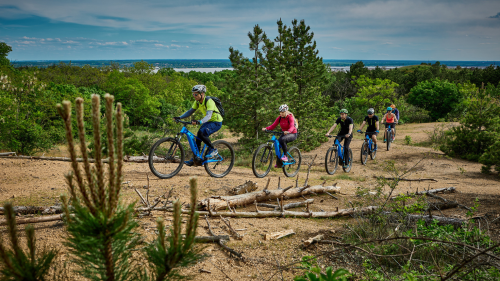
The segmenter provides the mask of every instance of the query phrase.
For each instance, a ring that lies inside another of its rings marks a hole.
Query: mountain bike
[[[393,123],[389,123],[387,128],[385,130],[385,135],[384,135],[386,142],[388,152],[389,151],[392,141],[393,143],[394,137],[392,131]],[[388,124],[386,123],[382,123],[383,125]]]
[[[365,133],[365,139],[362,145],[361,150],[361,161],[363,165],[366,165],[367,160],[369,155],[372,160],[376,158],[376,150],[374,150],[374,145],[375,145],[372,139],[372,135],[376,133],[374,132],[359,132],[361,133]]]
[[[333,146],[328,149],[325,158],[325,166],[327,174],[333,175],[336,171],[338,167],[339,161],[343,162],[344,158],[344,148],[340,142],[345,136],[327,136],[330,137],[334,137],[336,138]],[[352,155],[352,151],[349,147],[348,154],[348,164],[345,168],[343,164],[342,167],[345,172],[350,172],[352,165],[352,161],[353,157]]]
[[[206,172],[211,176],[217,178],[221,178],[227,175],[231,170],[234,164],[235,158],[234,149],[228,142],[221,140],[213,141],[214,148],[218,150],[218,155],[207,160],[206,155],[210,153],[206,144],[204,144],[201,153],[196,143],[197,137],[187,129],[186,125],[191,125],[191,122],[186,122],[178,120],[176,122],[184,124],[182,128],[174,138],[170,137],[163,138],[157,141],[152,147],[149,153],[149,157],[148,161],[151,172],[156,176],[162,179],[167,179],[172,177],[179,173],[184,164],[185,156],[184,148],[180,141],[183,135],[187,135],[187,140],[194,156],[194,165],[199,166],[204,165]]]
[[[288,149],[287,155],[288,161],[282,163],[281,159],[283,156],[279,142],[275,135],[283,136],[283,132],[271,131],[266,131],[264,132],[273,134],[271,140],[267,141],[267,143],[260,145],[256,150],[253,156],[252,165],[252,169],[255,176],[259,178],[263,178],[270,172],[273,161],[273,147],[277,160],[277,166],[282,166],[284,174],[288,177],[294,177],[299,171],[301,163],[301,152],[295,145]]]

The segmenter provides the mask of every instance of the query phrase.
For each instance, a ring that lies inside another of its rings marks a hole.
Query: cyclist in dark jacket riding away
[[[272,130],[279,124],[284,134],[280,136],[278,140],[281,147],[283,151],[283,156],[280,160],[284,162],[288,161],[286,154],[288,152],[287,143],[294,141],[297,137],[297,129],[295,125],[295,120],[293,114],[289,112],[289,108],[286,104],[282,104],[279,108],[280,115],[276,119],[273,124],[268,127],[262,128],[263,131]]]
[[[205,95],[206,91],[206,85],[197,85],[192,88],[192,93],[195,100],[192,105],[192,108],[179,117],[174,117],[174,120],[187,118],[193,114],[196,110],[200,110],[206,116],[200,120],[192,121],[192,125],[202,124],[197,134],[196,144],[200,150],[201,148],[201,140],[207,145],[209,150],[206,156],[208,160],[218,155],[218,151],[213,146],[209,138],[210,135],[220,130],[222,125],[223,118],[216,106],[215,102],[211,99],[207,99]],[[194,161],[193,157],[189,161],[185,161],[185,164],[193,167]]]
[[[325,136],[329,136],[331,132],[335,129],[338,124],[340,124],[340,130],[337,137],[340,143],[344,138],[344,158],[343,156],[344,164],[344,168],[347,168],[349,161],[349,146],[352,139],[352,132],[354,125],[353,119],[350,117],[348,117],[348,113],[347,109],[341,109],[340,112],[340,116],[335,123],[330,129]]]

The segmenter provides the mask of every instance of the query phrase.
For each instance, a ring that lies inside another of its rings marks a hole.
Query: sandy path
[[[404,135],[411,135],[413,142],[425,141],[428,137],[425,131],[431,131],[436,124],[411,124],[398,127],[398,137],[389,152],[381,144],[375,160],[369,160],[366,166],[361,165],[359,158],[362,136],[357,133],[351,145],[354,156],[353,170],[347,174],[340,170],[330,177],[324,170],[324,156],[332,140],[311,152],[303,153],[303,163],[308,163],[314,155],[318,155],[310,177],[310,184],[318,184],[326,180],[330,183],[336,183],[343,188],[339,201],[324,195],[314,196],[315,202],[311,207],[312,211],[334,210],[338,207],[344,208],[358,187],[374,188],[377,182],[372,176],[392,176],[384,170],[385,161],[394,161],[396,167],[401,171],[408,169],[421,161],[408,177],[412,179],[433,178],[439,182],[401,182],[396,191],[403,193],[430,188],[455,187],[463,194],[479,194],[480,202],[496,197],[500,192],[499,176],[480,174],[481,164],[446,157],[440,152],[429,148],[403,145]],[[246,263],[235,261],[214,245],[209,245],[204,248],[204,252],[210,255],[206,260],[183,272],[196,274],[200,268],[211,270],[211,274],[203,273],[196,276],[194,280],[224,280],[225,276],[221,269],[234,280],[261,279],[261,274],[266,280],[274,273],[277,262],[281,265],[298,260],[304,255],[315,254],[313,249],[302,250],[301,241],[320,232],[333,236],[340,231],[346,220],[274,218],[264,219],[232,219],[232,224],[238,229],[244,229],[245,238],[241,241],[231,240],[228,245],[251,259]],[[66,192],[64,173],[70,170],[70,164],[66,162],[55,162],[35,160],[21,160],[0,158],[0,203],[10,201],[17,205],[27,205],[46,206],[58,203],[60,195]],[[203,167],[185,167],[178,175],[169,180],[157,180],[150,173],[150,196],[158,196],[174,187],[174,195],[184,201],[189,201],[188,179],[192,176],[198,177],[200,199],[213,195],[224,195],[226,190],[249,180],[256,181],[261,189],[271,177],[271,188],[277,188],[278,177],[281,177],[281,186],[288,186],[294,183],[296,179],[286,178],[280,170],[271,173],[264,179],[255,178],[250,168],[235,167],[229,175],[221,179],[210,178]],[[147,184],[146,175],[149,171],[148,164],[124,163],[125,183],[122,196],[125,203],[139,200],[132,188],[137,187],[142,188]],[[60,247],[61,239],[64,235],[64,226],[59,222],[36,224],[38,239],[43,243]],[[156,217],[165,215],[158,213],[151,217],[139,219],[144,234],[150,241],[154,236]],[[268,242],[263,239],[263,234],[293,228],[297,234],[279,241]],[[227,234],[218,219],[210,219],[216,233]],[[200,220],[199,235],[207,235],[205,220]],[[286,281],[302,270],[291,270],[283,273]],[[299,183],[303,183],[306,175],[306,165],[301,167]],[[279,274],[270,280],[282,280]],[[1,235],[6,235],[4,228]]]

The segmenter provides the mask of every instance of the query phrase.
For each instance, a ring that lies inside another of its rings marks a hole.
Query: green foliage
[[[27,253],[22,249],[19,243],[19,239],[15,219],[16,214],[12,205],[9,203],[4,206],[4,210],[6,218],[8,234],[10,239],[11,244],[9,248],[3,244],[3,239],[0,239],[0,271],[1,273],[0,280],[36,281],[50,280],[48,273],[53,264],[54,259],[58,253],[56,250],[45,250],[39,251],[37,247],[34,226],[28,225],[25,229],[27,241]]]
[[[464,99],[464,94],[459,90],[458,86],[445,80],[434,79],[427,81],[421,82],[412,88],[408,96],[408,102],[412,104],[423,108],[429,111],[429,114],[433,121],[446,117],[448,113],[452,112],[456,106],[460,104]]]
[[[412,140],[411,136],[407,135],[405,137],[405,143],[406,145],[410,145],[412,144]]]
[[[440,148],[446,153],[451,156],[459,157],[470,160],[478,161],[485,152],[486,154],[482,159],[487,168],[498,164],[498,158],[495,158],[495,152],[492,152],[493,146],[500,138],[500,100],[496,94],[498,89],[492,85],[488,85],[487,87],[475,93],[467,102],[467,113],[460,121],[460,126],[454,127],[449,133],[449,140]]]
[[[342,280],[343,281],[347,280],[348,271],[344,269],[337,269],[334,273],[332,267],[328,267],[325,269],[325,273],[321,273],[321,269],[319,267],[317,263],[317,259],[313,256],[304,256],[302,259],[301,265],[307,269],[307,272],[302,276],[297,276],[293,279],[296,281],[338,281]]]
[[[8,53],[12,51],[12,48],[4,42],[0,42],[0,66],[3,65],[10,65],[10,61],[7,59]]]
[[[362,112],[364,112],[369,108],[374,108],[376,112],[384,113],[387,106],[396,102],[396,94],[395,90],[399,85],[393,82],[388,79],[379,79],[381,78],[372,79],[363,75],[362,75],[354,81],[358,87],[358,91],[356,95],[356,101],[359,109],[366,109]]]

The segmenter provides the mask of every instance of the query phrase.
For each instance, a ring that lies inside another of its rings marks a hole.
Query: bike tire
[[[387,147],[387,151],[391,150],[390,149],[392,136],[392,132],[389,130],[387,133],[387,137],[386,141]]]
[[[213,147],[218,150],[218,156],[215,157],[219,159],[223,159],[222,161],[206,163],[204,165],[206,172],[211,176],[215,178],[221,178],[227,175],[232,169],[234,165],[235,159],[235,155],[233,147],[227,142],[223,140],[217,140],[212,143]],[[204,154],[204,158],[205,160],[208,153],[209,149],[207,149]]]
[[[254,174],[257,178],[262,178],[266,176],[269,172],[271,170],[273,159],[274,152],[271,146],[267,144],[261,144],[256,150],[253,156],[252,163],[252,170]],[[265,161],[261,160],[265,159]]]
[[[337,148],[336,146],[331,146],[327,151],[325,157],[325,168],[327,173],[331,175],[333,175],[336,171],[338,167],[339,159]]]
[[[342,165],[343,171],[349,173],[352,168],[352,164],[353,156],[352,151],[349,147],[348,154],[349,152],[349,162],[347,168],[343,168],[345,167],[343,166]]]
[[[370,151],[370,157],[373,161],[376,157],[377,151],[378,150],[374,150],[375,146],[375,144],[372,144],[372,147]]]
[[[181,143],[177,139],[167,137],[169,138],[163,138],[154,143],[150,150],[149,154],[148,161],[149,166],[152,173],[159,178],[164,179],[168,179],[176,175],[181,170],[184,163],[185,157],[184,149]],[[173,153],[168,151],[171,151],[173,148]]]
[[[288,154],[290,155],[295,159],[296,163],[292,165],[286,165],[282,166],[284,174],[288,177],[294,177],[299,171],[301,164],[301,153],[297,146],[293,146],[288,150]]]
[[[364,141],[362,145],[361,150],[360,156],[361,162],[364,165],[366,165],[368,157],[369,152],[368,143],[367,141]]]

